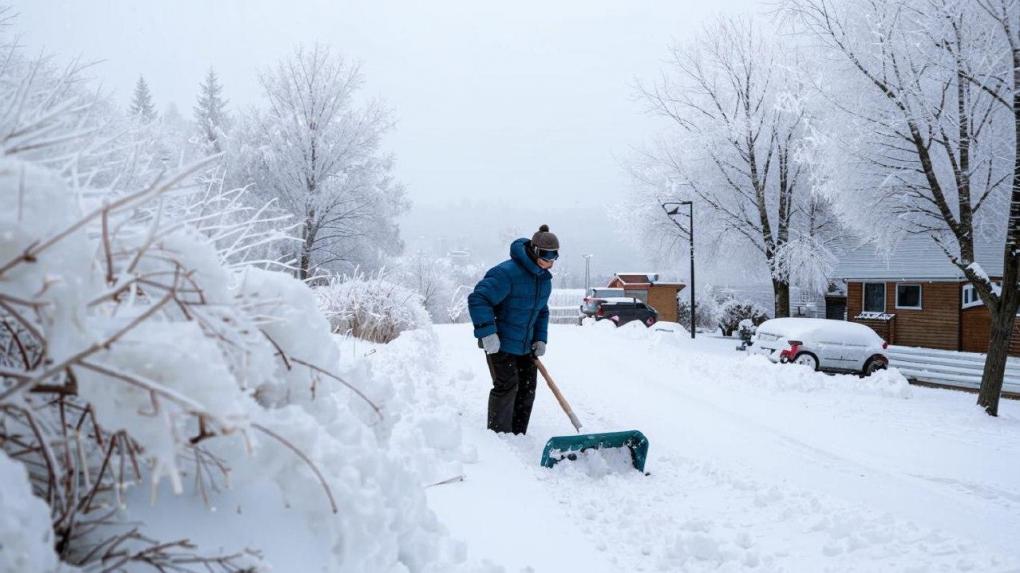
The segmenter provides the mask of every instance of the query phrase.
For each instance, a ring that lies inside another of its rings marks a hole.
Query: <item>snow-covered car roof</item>
[[[757,332],[761,334],[769,334],[789,339],[794,339],[818,341],[825,339],[836,340],[852,344],[869,345],[881,345],[883,341],[880,336],[867,326],[857,323],[839,320],[810,318],[778,318],[768,320],[759,325]]]
[[[639,302],[639,299],[632,297],[607,297],[598,299],[603,302],[614,303],[630,303]]]

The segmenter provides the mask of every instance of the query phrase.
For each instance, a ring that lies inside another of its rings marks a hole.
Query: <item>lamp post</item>
[[[678,214],[682,206],[687,206],[689,210],[690,225],[689,230],[690,247],[689,251],[690,261],[690,330],[691,338],[695,340],[696,334],[696,315],[695,282],[694,228],[693,209],[693,201],[681,201],[679,202],[667,202],[662,204],[662,208],[670,218]]]
[[[593,254],[585,254],[584,257],[586,262],[585,273],[585,297],[587,294],[590,289],[590,261]]]

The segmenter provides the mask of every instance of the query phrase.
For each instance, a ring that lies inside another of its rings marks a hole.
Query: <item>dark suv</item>
[[[610,319],[618,326],[637,320],[648,326],[653,325],[658,319],[658,313],[654,308],[637,299],[619,298],[611,298],[599,301],[595,314],[596,320]]]

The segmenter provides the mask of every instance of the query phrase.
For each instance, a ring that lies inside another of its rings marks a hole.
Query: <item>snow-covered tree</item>
[[[299,224],[299,240],[291,252],[298,277],[304,279],[323,271],[373,270],[384,258],[402,249],[395,217],[407,208],[402,186],[392,178],[393,159],[381,151],[381,138],[391,124],[384,109],[377,101],[359,105],[354,99],[363,80],[358,67],[318,44],[311,48],[301,48],[261,77],[267,108],[257,111],[236,131],[239,148],[231,152],[238,185],[251,184],[257,197],[276,201],[279,208],[292,215]]]
[[[466,296],[465,287],[469,292],[481,277],[485,270],[476,265],[455,263],[448,257],[435,257],[419,252],[393,259],[387,269],[388,278],[418,293],[426,309],[435,323],[459,322],[462,316],[462,310],[466,313]],[[457,292],[464,298],[465,307],[461,309],[456,303]]]
[[[135,87],[129,112],[132,117],[143,123],[149,123],[155,120],[157,115],[149,87],[143,76],[140,75]]]
[[[754,23],[738,19],[727,19],[705,30],[692,45],[674,46],[670,54],[670,66],[660,82],[643,90],[652,112],[670,122],[672,129],[632,169],[640,186],[634,201],[643,209],[642,225],[668,243],[688,240],[688,222],[667,219],[666,202],[693,200],[698,233],[729,258],[747,256],[748,262],[763,270],[772,281],[776,316],[790,316],[790,282],[824,290],[833,263],[829,245],[837,230],[831,218],[822,217],[825,202],[811,192],[810,166],[799,158],[809,131],[808,91],[798,72],[798,55],[792,48],[765,38]]]
[[[222,140],[228,127],[228,118],[226,110],[227,101],[222,96],[222,86],[215,71],[211,67],[204,80],[200,85],[200,92],[194,110],[194,120],[197,125],[202,145],[208,154],[221,153],[224,147]]]
[[[1011,334],[1020,299],[1020,152],[1020,4],[1015,0],[888,0],[883,3],[859,0],[787,0],[786,13],[837,59],[828,61],[832,73],[820,80],[823,92],[835,105],[822,133],[815,140],[832,178],[827,191],[843,218],[861,234],[887,246],[906,233],[929,236],[974,287],[991,314],[991,336],[978,402],[989,414],[996,415]],[[993,284],[975,260],[975,242],[984,239],[1002,243],[1004,274],[1001,287]]]

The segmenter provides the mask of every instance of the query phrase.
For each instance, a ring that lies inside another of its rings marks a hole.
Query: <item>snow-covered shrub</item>
[[[714,330],[718,325],[721,315],[721,295],[712,287],[699,289],[696,295],[696,326],[701,328]],[[689,294],[682,291],[678,294],[678,322],[686,327],[690,325],[690,305]]]
[[[767,310],[754,302],[745,300],[732,299],[723,303],[720,308],[719,326],[724,336],[730,336],[736,331],[743,320],[749,320],[756,326],[760,324],[769,318]]]
[[[333,333],[348,334],[362,339],[383,343],[391,342],[404,331],[427,327],[431,322],[423,305],[421,296],[412,290],[379,277],[370,278],[360,277],[333,279],[330,284],[317,289],[321,308],[329,320]]]
[[[309,286],[288,275],[226,262],[254,236],[242,218],[223,226],[216,205],[230,205],[230,196],[205,195],[201,212],[188,209],[189,197],[209,190],[195,180],[205,164],[169,170],[133,188],[133,177],[89,179],[76,161],[90,152],[67,156],[52,153],[74,139],[79,122],[60,119],[80,110],[49,83],[33,84],[34,72],[22,79],[0,64],[0,100],[10,106],[0,118],[0,260],[0,570],[49,571],[58,560],[87,570],[264,571],[259,555],[239,548],[226,553],[215,527],[197,527],[196,520],[214,521],[213,513],[201,512],[169,543],[149,534],[151,523],[134,523],[140,501],[155,505],[152,516],[176,515],[190,506],[175,495],[190,489],[211,508],[224,487],[264,511],[265,497],[251,493],[269,485],[328,544],[323,559],[308,570],[413,571],[450,569],[462,556],[448,550],[443,533],[427,506],[419,479],[390,452],[389,430],[398,414],[384,411],[393,389],[374,380],[367,369],[342,372],[330,329]],[[89,185],[99,180],[118,180],[117,187]],[[15,519],[22,530],[13,532],[7,518]],[[253,516],[244,528],[260,527]],[[294,564],[276,563],[284,571]]]

